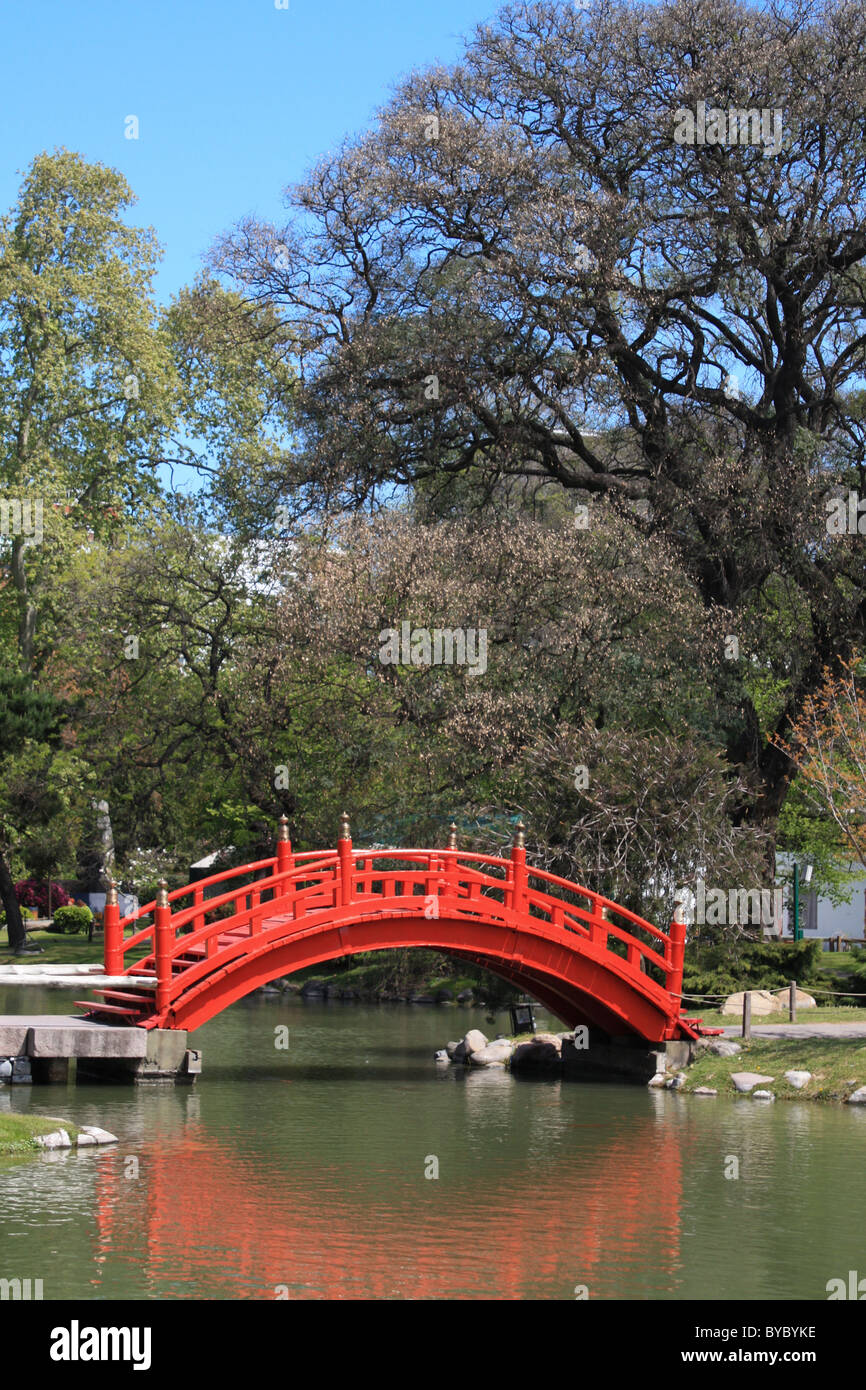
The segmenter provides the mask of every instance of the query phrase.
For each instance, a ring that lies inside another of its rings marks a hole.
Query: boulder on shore
[[[796,992],[796,1008],[817,1008],[817,1003],[814,997],[797,987]],[[788,988],[779,991],[774,995],[781,1010],[789,1007],[790,992]]]
[[[781,1007],[777,997],[767,990],[750,990],[752,1016],[764,1016],[779,1012]],[[721,1011],[724,1014],[742,1015],[745,991],[741,991],[730,996],[726,999]]]
[[[484,1034],[478,1029],[471,1029],[466,1034],[463,1039],[465,1054],[470,1055],[474,1052],[482,1050],[488,1046],[488,1040]]]
[[[752,1091],[754,1087],[774,1081],[775,1077],[749,1072],[731,1073],[731,1079],[737,1091],[742,1093],[746,1093]]]
[[[784,1073],[785,1079],[796,1089],[802,1089],[811,1079],[812,1074],[808,1071],[790,1070]]]
[[[704,1037],[697,1040],[697,1049],[705,1050],[715,1055],[723,1057],[733,1056],[741,1051],[741,1046],[732,1040],[718,1037]]]

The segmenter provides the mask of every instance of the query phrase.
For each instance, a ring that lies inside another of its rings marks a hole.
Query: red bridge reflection
[[[314,1160],[306,1171],[260,1167],[222,1141],[214,1143],[197,1123],[188,1127],[180,1140],[141,1151],[139,1181],[125,1178],[123,1152],[103,1156],[97,1176],[97,1264],[101,1271],[119,1261],[142,1276],[135,1297],[290,1299],[574,1298],[576,1285],[587,1285],[590,1298],[624,1296],[620,1280],[628,1278],[629,1296],[665,1297],[678,1280],[682,1152],[681,1128],[650,1114],[630,1118],[628,1130],[600,1142],[591,1159],[576,1154],[572,1164],[558,1149],[549,1161],[514,1162],[497,1170],[480,1160],[477,1184],[425,1181],[421,1168],[403,1183],[376,1183],[342,1162],[327,1169]]]

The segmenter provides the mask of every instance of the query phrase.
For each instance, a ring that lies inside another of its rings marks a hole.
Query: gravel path
[[[768,1024],[752,1023],[752,1036],[769,1038],[778,1037],[796,1039],[800,1038],[821,1039],[855,1038],[866,1038],[866,1020],[858,1023],[840,1023],[826,1022],[804,1023],[780,1023]],[[742,1036],[742,1026],[738,1025],[724,1028],[724,1032],[727,1037],[738,1039]]]

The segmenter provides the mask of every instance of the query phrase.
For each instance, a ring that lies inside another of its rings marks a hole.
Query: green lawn
[[[28,942],[42,947],[41,954],[15,956],[9,949],[4,928],[4,939],[0,945],[0,964],[90,964],[103,964],[103,939],[101,935],[88,942],[86,933],[72,934],[60,934],[39,930],[28,934]],[[146,948],[139,947],[133,952],[126,952],[125,961],[126,967],[147,953]]]
[[[686,1084],[683,1091],[690,1092],[700,1086],[716,1088],[720,1095],[738,1095],[730,1077],[732,1073],[746,1071],[757,1072],[775,1078],[763,1088],[769,1089],[780,1099],[797,1099],[843,1102],[857,1088],[866,1084],[866,1040],[754,1039],[741,1043],[741,1050],[735,1057],[725,1058],[706,1053],[685,1070]],[[783,1078],[786,1070],[810,1071],[813,1078],[799,1091]]]
[[[0,964],[23,964],[30,961],[41,964],[78,964],[101,963],[103,958],[103,942],[101,936],[88,943],[86,933],[72,934],[60,934],[38,930],[28,934],[28,942],[42,947],[42,954],[16,956],[11,952],[5,939],[0,946]],[[6,938],[5,928],[2,935]]]
[[[806,1009],[801,1007],[797,1010],[796,1023],[822,1022],[866,1022],[866,1008],[840,1007]],[[714,1010],[707,1010],[686,1001],[687,1005],[685,1012],[690,1017],[700,1017],[707,1026],[728,1026],[737,1027],[741,1025],[742,1014],[723,1014]],[[759,1016],[753,1012],[752,1021],[753,1027],[768,1023],[780,1023],[789,1021],[788,1009],[786,1008],[776,1013]]]
[[[0,1115],[0,1156],[30,1154],[42,1151],[34,1141],[34,1135],[48,1134],[62,1127],[66,1130],[74,1144],[79,1132],[78,1128],[69,1121],[43,1116],[20,1115],[4,1113]]]

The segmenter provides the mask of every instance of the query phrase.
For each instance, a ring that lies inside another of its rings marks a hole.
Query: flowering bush
[[[49,917],[49,888],[47,882],[30,879],[15,883],[15,892],[20,906],[36,908],[40,917]],[[70,904],[72,900],[60,884],[51,882],[51,910]]]

